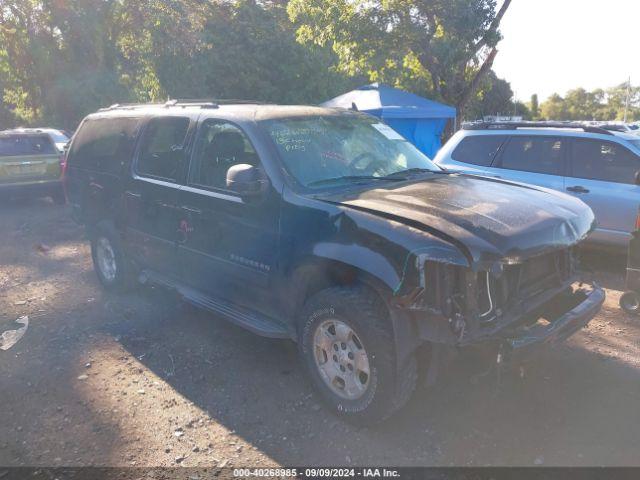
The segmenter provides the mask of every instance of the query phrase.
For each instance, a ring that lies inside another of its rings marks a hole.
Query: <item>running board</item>
[[[162,275],[148,271],[143,271],[140,275],[139,279],[142,284],[154,284],[174,290],[187,301],[197,306],[222,316],[229,321],[258,335],[270,338],[286,338],[290,340],[291,336],[285,325],[273,318],[262,315],[251,310],[202,293],[195,289],[184,286]]]

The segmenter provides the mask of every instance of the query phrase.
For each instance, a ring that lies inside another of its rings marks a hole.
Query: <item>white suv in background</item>
[[[598,225],[597,230],[589,237],[591,243],[618,249],[627,247],[634,229],[640,201],[640,137],[633,135],[580,124],[533,122],[512,123],[476,123],[466,125],[447,142],[434,158],[435,163],[449,170],[494,177],[546,187],[565,192],[582,200],[591,207],[595,214]]]

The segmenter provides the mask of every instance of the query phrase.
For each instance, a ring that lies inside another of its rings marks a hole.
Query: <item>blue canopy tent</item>
[[[420,150],[432,159],[441,146],[440,138],[448,120],[456,118],[456,109],[402,90],[394,88],[382,84],[374,83],[361,87],[322,103],[321,106],[350,109],[354,107],[358,110],[378,117],[416,146]]]

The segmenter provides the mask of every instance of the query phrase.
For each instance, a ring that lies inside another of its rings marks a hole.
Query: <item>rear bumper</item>
[[[509,332],[503,337],[502,346],[507,352],[516,353],[523,353],[538,345],[564,341],[579,330],[588,324],[591,319],[600,311],[606,297],[604,290],[595,284],[590,292],[581,290],[575,293],[584,297],[576,306],[545,325],[539,323],[532,326],[522,326]]]
[[[49,181],[43,181],[30,183],[0,184],[0,195],[11,196],[15,196],[40,195],[44,196],[53,194],[57,194],[63,191],[63,185],[61,180],[53,180]]]

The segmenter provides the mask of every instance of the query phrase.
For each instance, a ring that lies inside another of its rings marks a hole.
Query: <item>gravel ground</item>
[[[0,332],[21,327],[13,321],[28,314],[30,324],[23,338],[9,350],[0,352],[0,465],[9,466],[177,466],[374,465],[415,466],[438,465],[640,465],[640,321],[622,314],[617,305],[623,282],[623,259],[591,254],[588,259],[609,296],[603,312],[565,345],[542,350],[520,375],[510,375],[498,386],[492,374],[472,382],[472,361],[462,358],[455,360],[448,374],[435,388],[420,387],[408,407],[388,423],[365,430],[344,424],[320,407],[303,372],[292,343],[259,338],[208,314],[185,305],[162,289],[143,288],[120,296],[103,292],[93,272],[88,245],[82,230],[69,219],[67,210],[46,200],[4,201],[0,207]]]

